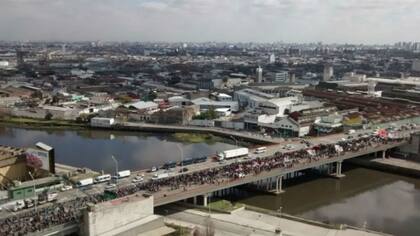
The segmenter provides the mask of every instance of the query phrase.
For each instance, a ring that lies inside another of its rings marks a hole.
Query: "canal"
[[[276,210],[281,207],[283,212],[315,220],[338,224],[342,223],[361,227],[365,226],[370,229],[402,236],[420,236],[420,180],[357,167],[344,164],[344,170],[345,178],[339,180],[327,177],[313,176],[304,176],[297,179],[284,181],[285,193],[277,196],[240,190],[238,194],[228,199],[263,208]],[[1,127],[0,132],[0,144],[25,147],[32,146],[39,141],[44,142],[55,147],[56,151],[57,162],[65,164],[112,172],[114,167],[113,163],[110,157],[114,155],[119,159],[120,169],[141,169],[164,163],[169,160],[179,161],[181,156],[176,144],[181,145],[185,157],[193,157],[203,155],[210,155],[222,150],[234,148],[233,141],[214,138],[205,139],[203,143],[195,143],[180,139],[170,134],[153,134],[133,132],[123,132],[92,130],[74,131],[23,129],[19,128]]]

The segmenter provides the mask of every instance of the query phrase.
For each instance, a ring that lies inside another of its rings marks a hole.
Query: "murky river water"
[[[0,144],[24,147],[34,146],[36,142],[43,142],[56,148],[56,162],[79,167],[86,167],[99,171],[112,172],[116,166],[110,156],[113,155],[119,160],[119,169],[128,169],[135,170],[149,168],[155,165],[160,165],[170,160],[177,161],[181,161],[181,153],[177,145],[178,144],[183,148],[184,158],[195,157],[206,155],[212,155],[219,151],[236,147],[216,140],[209,140],[205,143],[195,143],[181,142],[169,134],[155,134],[135,132],[121,132],[94,130],[72,131],[50,130],[46,131],[42,130],[13,128],[0,128]]]

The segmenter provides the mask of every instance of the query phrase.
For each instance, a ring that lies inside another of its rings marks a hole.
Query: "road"
[[[213,229],[216,235],[265,235],[270,236],[275,235],[276,229],[281,229],[284,236],[305,236],[309,235],[314,236],[378,236],[383,234],[352,229],[339,230],[320,226],[323,224],[318,225],[307,223],[288,219],[260,213],[243,209],[235,211],[230,214],[213,213],[209,214],[208,212],[181,208],[176,206],[170,206],[165,209],[166,222],[170,223],[172,222],[186,225],[191,224],[204,230],[208,229],[209,227]]]

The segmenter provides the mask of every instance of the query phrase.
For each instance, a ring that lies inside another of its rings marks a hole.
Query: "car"
[[[142,182],[144,179],[142,176],[137,176],[131,181],[134,183]]]
[[[105,186],[105,190],[111,190],[116,189],[117,185],[115,184],[109,184]]]
[[[180,173],[187,172],[189,169],[185,167],[183,168],[179,171]]]
[[[158,169],[156,166],[154,166],[151,168],[151,172],[155,172],[159,170]]]
[[[74,188],[70,185],[65,185],[60,188],[60,189],[62,192],[67,191],[72,189]]]

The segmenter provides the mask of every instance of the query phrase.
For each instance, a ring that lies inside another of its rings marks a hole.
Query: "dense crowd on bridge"
[[[188,190],[192,185],[221,184],[227,181],[233,181],[240,178],[252,175],[257,175],[262,172],[280,168],[291,168],[324,159],[334,158],[347,153],[360,151],[369,148],[390,143],[402,141],[405,138],[397,138],[391,139],[385,138],[375,135],[361,137],[332,144],[322,144],[305,149],[281,153],[277,152],[273,156],[264,158],[249,159],[235,162],[230,164],[195,172],[191,172],[157,180],[153,180],[130,185],[118,188],[114,193],[118,197],[122,197],[143,191],[151,193],[157,192],[163,189],[168,191],[175,190]],[[88,203],[96,204],[107,200],[104,194],[96,194],[81,198],[77,198],[63,203],[55,203],[49,206],[18,213],[11,217],[0,219],[0,235],[25,235],[30,232],[41,231],[56,225],[79,222],[81,218],[81,210],[87,207]]]

